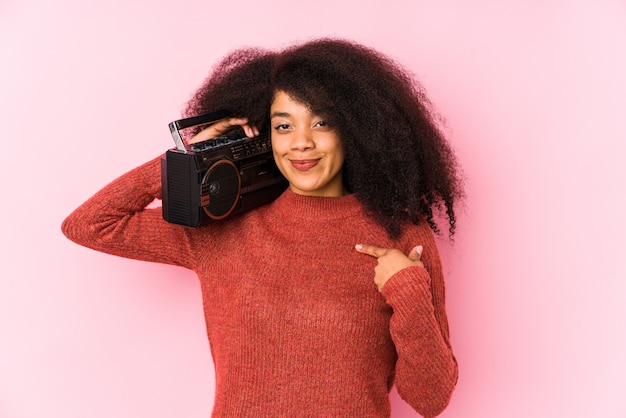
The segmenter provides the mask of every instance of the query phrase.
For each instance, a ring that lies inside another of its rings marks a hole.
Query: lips
[[[309,159],[305,160],[290,160],[291,163],[294,168],[300,171],[307,171],[314,167],[318,164],[320,160],[318,159]]]

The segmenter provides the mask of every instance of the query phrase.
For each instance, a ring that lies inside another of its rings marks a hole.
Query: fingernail
[[[356,250],[361,250],[362,248],[362,244],[356,244],[355,247]]]
[[[417,246],[416,247],[416,251],[421,257],[423,250],[423,246],[419,245]]]

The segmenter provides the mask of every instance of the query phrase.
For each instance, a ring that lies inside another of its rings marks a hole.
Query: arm
[[[395,384],[401,397],[417,411],[427,418],[439,415],[448,405],[458,377],[458,367],[450,346],[447,319],[445,312],[443,278],[439,275],[430,275],[424,267],[409,267],[395,274],[383,288],[382,293],[386,300],[394,309],[390,324],[390,330],[398,355]]]
[[[375,281],[387,303],[394,309],[390,322],[390,332],[398,355],[395,384],[401,397],[418,412],[426,417],[434,417],[441,413],[448,404],[458,378],[458,367],[450,346],[447,319],[445,311],[445,288],[439,256],[431,231],[425,225],[416,229],[405,241],[414,244],[417,240],[421,245],[412,249],[407,257],[402,251],[365,245],[356,246],[358,251],[378,258],[378,264],[375,271]]]
[[[156,199],[162,199],[161,192],[160,156],[123,175],[102,189],[72,213],[62,224],[62,231],[71,240],[81,245],[103,252],[128,258],[172,264],[193,269],[200,258],[194,251],[197,239],[202,239],[200,229],[190,229],[170,224],[163,220],[161,209],[146,209],[148,205]],[[195,143],[221,135],[236,126],[241,126],[249,137],[258,135],[258,129],[247,124],[247,118],[228,118],[216,122],[194,136],[188,143]]]
[[[128,258],[178,265],[194,269],[194,259],[192,254],[194,231],[181,226],[169,224],[163,220],[160,208],[145,209],[153,200],[161,198],[160,156],[140,166],[121,176],[109,184],[84,203],[65,219],[62,225],[62,231],[70,239],[79,244],[95,250]]]

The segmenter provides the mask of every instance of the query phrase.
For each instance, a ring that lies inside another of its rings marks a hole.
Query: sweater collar
[[[327,197],[307,196],[296,194],[288,188],[274,203],[275,207],[278,211],[283,211],[287,212],[292,216],[296,216],[304,218],[331,219],[336,219],[349,218],[363,210],[363,207],[354,194],[350,194],[340,197]]]

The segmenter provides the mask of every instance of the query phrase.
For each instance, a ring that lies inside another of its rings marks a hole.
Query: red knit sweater
[[[389,390],[395,381],[400,396],[425,417],[438,415],[447,405],[457,379],[457,365],[449,344],[447,321],[444,306],[444,285],[438,253],[429,227],[425,224],[407,226],[399,240],[391,241],[381,227],[368,217],[354,195],[337,198],[304,197],[287,191],[273,203],[245,214],[195,229],[169,224],[162,219],[160,208],[144,209],[156,198],[161,198],[159,162],[157,158],[118,178],[83,204],[64,221],[62,228],[67,237],[84,246],[119,256],[182,266],[194,270],[200,279],[207,330],[216,370],[216,393],[213,417],[386,417],[390,415]],[[414,245],[424,245],[422,258],[425,268],[409,267],[392,276],[379,293],[373,279],[376,260],[353,250],[357,242],[396,248],[408,253]]]

